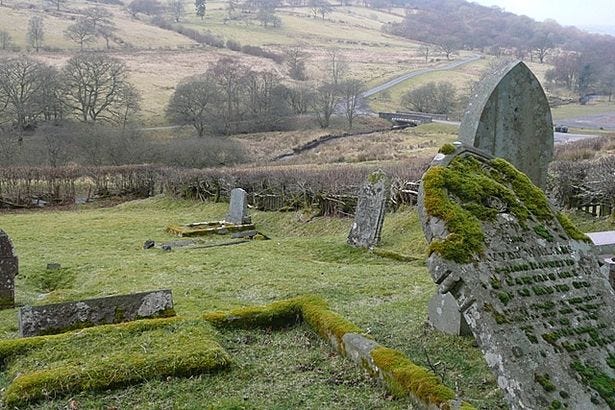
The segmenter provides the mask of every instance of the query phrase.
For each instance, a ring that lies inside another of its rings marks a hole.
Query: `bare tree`
[[[459,48],[459,41],[454,37],[450,36],[446,36],[441,39],[438,43],[439,48],[445,55],[448,61],[451,55],[456,52]]]
[[[94,32],[96,32],[100,25],[114,25],[111,19],[114,15],[106,9],[102,7],[90,7],[84,11],[85,19],[89,22],[91,27]]]
[[[33,48],[38,52],[42,46],[44,37],[44,29],[43,18],[40,16],[33,16],[29,19],[29,23],[27,35],[28,41]]]
[[[184,80],[177,86],[173,95],[166,109],[166,116],[172,123],[179,124],[188,124],[194,127],[199,137],[204,136],[216,112],[216,108],[218,101],[218,92],[216,82],[208,75],[203,74],[198,76],[192,77]]]
[[[68,0],[46,0],[47,2],[56,7],[57,12],[58,11],[60,10],[60,6],[66,2]]]
[[[330,124],[330,119],[334,112],[338,101],[338,86],[332,83],[323,83],[316,91],[312,102],[313,104],[313,109],[316,114],[319,125],[323,128],[328,128]]]
[[[313,14],[315,18],[320,15],[324,21],[325,16],[333,11],[331,5],[328,1],[324,0],[310,0],[309,5]]]
[[[94,122],[101,121],[116,122],[123,108],[122,92],[130,85],[127,78],[127,69],[125,64],[120,60],[103,54],[81,53],[68,60],[62,71],[62,76],[64,87],[64,102],[68,108],[74,111],[78,118],[85,122]]]
[[[202,19],[200,20],[203,20],[206,12],[206,4],[207,6],[206,0],[195,0],[195,5],[196,15]]]
[[[313,108],[314,92],[311,86],[304,83],[291,87],[288,91],[286,95],[288,102],[293,113],[301,115],[302,114],[306,114],[312,106]]]
[[[79,18],[76,23],[69,26],[64,32],[64,36],[69,39],[79,44],[81,52],[83,51],[84,45],[91,42],[94,42],[96,38],[96,33],[94,30],[92,25],[88,19],[84,18]]]
[[[1,50],[5,50],[9,49],[12,45],[12,38],[10,34],[6,31],[0,31],[0,48]]]
[[[232,127],[232,122],[241,117],[241,99],[242,81],[246,73],[247,69],[237,61],[231,58],[226,57],[219,60],[208,72],[216,82],[220,90],[221,102],[220,112],[219,116],[223,123],[223,132],[228,135],[231,131]]]
[[[96,34],[103,38],[105,41],[107,50],[108,49],[110,49],[110,40],[114,38],[116,30],[114,23],[109,24],[111,25],[102,24],[97,27],[97,31]]]
[[[184,15],[185,11],[184,5],[182,0],[170,0],[169,4],[169,8],[173,17],[175,22],[180,22]]]
[[[286,58],[285,60],[288,67],[288,73],[289,77],[295,80],[302,81],[307,80],[307,77],[305,65],[306,54],[300,46],[294,46],[286,49],[285,54]]]
[[[348,63],[344,56],[338,48],[333,48],[326,52],[328,60],[327,64],[327,68],[326,77],[325,81],[330,81],[336,86],[340,83],[349,70]]]
[[[24,129],[34,125],[37,117],[42,112],[41,103],[41,98],[42,90],[45,85],[45,77],[44,72],[49,67],[40,62],[28,57],[17,57],[0,62],[0,108],[14,125],[15,128],[18,132],[18,139],[21,144]]]
[[[423,45],[419,47],[418,52],[418,53],[420,56],[424,56],[426,62],[428,61],[431,49],[430,48],[428,45]]]
[[[402,104],[407,107],[416,111],[422,112],[443,114],[447,114],[452,112],[456,104],[456,88],[449,82],[429,82],[429,83],[411,90],[402,96]]]
[[[348,123],[348,128],[352,130],[353,121],[357,114],[357,109],[361,99],[361,95],[365,87],[362,81],[354,79],[350,79],[342,82],[339,86],[342,100],[342,107]]]

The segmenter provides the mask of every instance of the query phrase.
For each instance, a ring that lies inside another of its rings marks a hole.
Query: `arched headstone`
[[[428,267],[442,294],[450,293],[467,322],[512,409],[564,408],[585,410],[615,408],[615,326],[615,293],[607,281],[607,266],[600,267],[589,240],[562,215],[552,208],[543,192],[509,163],[470,147],[459,146],[451,153],[438,155],[423,177],[419,193],[419,213],[430,250]]]
[[[501,68],[481,81],[471,99],[460,127],[460,139],[464,144],[478,148],[494,156],[506,159],[523,172],[538,186],[545,188],[548,165],[552,158],[554,142],[551,112],[547,98],[538,80],[523,62],[516,61]]]

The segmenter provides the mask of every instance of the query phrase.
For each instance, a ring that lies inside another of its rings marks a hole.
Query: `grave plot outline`
[[[560,216],[549,206],[544,194],[531,184],[528,178],[506,162],[469,147],[460,146],[451,155],[438,154],[421,182],[419,197],[419,214],[431,252],[428,261],[429,270],[441,293],[449,292],[454,296],[512,409],[547,408],[563,408],[603,409],[615,406],[615,394],[600,392],[599,379],[615,381],[615,332],[612,323],[615,312],[615,294],[608,283],[605,271],[599,265],[589,243],[573,239],[578,233],[560,223]],[[470,225],[478,222],[481,232],[465,230],[480,239],[473,244],[474,250],[468,256],[445,249],[446,244],[465,246],[458,236],[464,229],[439,214],[433,199],[443,194],[453,208],[467,217],[473,207],[490,215],[486,219],[466,220]],[[471,202],[470,198],[447,183],[464,181],[455,180],[458,169],[470,170],[460,178],[477,178],[478,191],[486,194],[480,198],[484,209]],[[492,188],[486,182],[489,177],[508,189]],[[536,203],[532,197],[538,192],[542,195]]]

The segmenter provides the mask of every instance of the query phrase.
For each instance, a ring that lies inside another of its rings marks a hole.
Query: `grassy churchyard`
[[[301,213],[252,212],[253,222],[272,239],[207,249],[141,250],[143,240],[169,241],[174,239],[164,231],[166,224],[218,219],[226,213],[228,204],[207,204],[158,198],[126,203],[112,208],[17,213],[0,215],[0,225],[11,236],[20,260],[20,273],[16,280],[17,304],[40,304],[171,287],[178,316],[199,322],[197,335],[210,334],[229,354],[233,363],[227,370],[188,378],[156,379],[121,390],[107,390],[50,397],[33,408],[62,408],[70,396],[84,408],[192,408],[220,408],[337,408],[342,405],[352,408],[406,408],[411,404],[405,399],[393,400],[389,393],[346,359],[339,356],[305,325],[279,330],[216,330],[199,320],[203,312],[262,304],[302,294],[315,294],[327,299],[332,309],[365,330],[369,336],[387,347],[398,349],[420,365],[433,365],[451,387],[457,383],[465,399],[481,408],[496,408],[504,405],[494,380],[473,340],[441,334],[425,326],[427,300],[436,289],[424,264],[425,245],[415,209],[404,209],[386,216],[381,249],[416,258],[416,262],[401,262],[349,247],[344,243],[352,220],[336,218],[316,218],[307,223]],[[64,365],[84,366],[125,351],[126,345],[109,343],[106,335],[97,344],[80,337],[63,348],[76,354],[61,359],[53,348],[41,349],[23,362],[13,363],[1,382],[4,389],[16,372],[46,369],[58,360]],[[169,334],[159,331],[137,339],[129,350],[161,352]],[[17,337],[16,308],[0,312],[0,328],[3,338]],[[62,263],[62,270],[51,276],[45,269],[48,262]],[[225,239],[203,239],[205,245]]]

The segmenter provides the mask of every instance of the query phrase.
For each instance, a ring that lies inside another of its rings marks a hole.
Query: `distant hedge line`
[[[392,185],[391,206],[395,208],[402,204],[414,204],[416,197],[416,184],[428,165],[428,158],[388,165],[358,164],[335,164],[324,166],[274,166],[191,169],[143,165],[94,167],[76,166],[54,167],[26,167],[20,166],[0,168],[0,205],[7,207],[30,207],[41,201],[56,204],[67,204],[99,197],[118,196],[132,198],[143,198],[160,194],[176,197],[206,201],[227,201],[233,188],[240,187],[246,190],[253,205],[262,210],[285,210],[311,208],[323,215],[333,215],[351,213],[356,205],[356,196],[359,188],[370,172],[380,168],[390,176]]]

